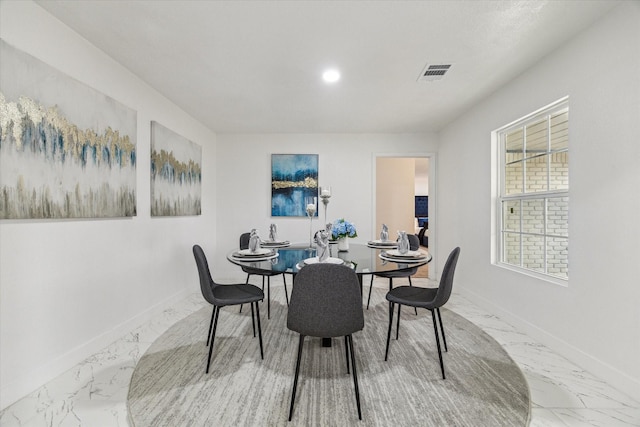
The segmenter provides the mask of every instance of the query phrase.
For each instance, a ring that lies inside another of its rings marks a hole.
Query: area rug
[[[264,361],[260,357],[258,338],[253,337],[251,317],[248,305],[240,314],[238,307],[226,307],[220,313],[210,374],[205,374],[208,348],[205,343],[212,308],[207,306],[175,324],[154,342],[138,363],[132,376],[128,397],[129,418],[133,426],[334,426],[355,425],[378,426],[527,426],[529,421],[530,407],[529,389],[522,372],[497,342],[473,324],[450,310],[441,309],[449,352],[443,353],[447,379],[442,379],[430,311],[405,309],[401,319],[399,340],[391,339],[389,361],[384,361],[388,313],[384,290],[373,288],[372,307],[365,311],[365,329],[353,335],[362,407],[362,422],[358,420],[352,376],[347,373],[344,339],[334,339],[332,347],[322,347],[320,338],[306,338],[292,423],[287,422],[299,335],[286,329],[286,306],[282,289],[272,289],[271,318],[267,320],[265,303],[260,304],[264,345]]]

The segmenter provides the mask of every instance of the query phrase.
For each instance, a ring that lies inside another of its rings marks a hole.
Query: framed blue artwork
[[[271,216],[277,217],[284,216],[307,216],[306,210],[308,198],[316,198],[316,212],[313,216],[317,216],[318,180],[318,154],[272,154],[271,161]]]

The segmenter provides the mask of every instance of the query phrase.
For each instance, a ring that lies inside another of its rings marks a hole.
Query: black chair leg
[[[439,338],[439,334],[437,326],[435,310],[431,310],[433,323],[437,346],[440,364],[442,373],[443,379],[447,379],[445,377],[445,373],[442,355]]]
[[[254,308],[253,303],[251,303],[251,311],[252,321],[253,333],[253,337],[256,337],[255,321]]]
[[[211,336],[211,341],[209,349],[208,359],[207,364],[206,371],[207,375],[209,371],[212,354],[213,348],[214,346],[215,334],[217,326],[218,318],[220,310],[221,307],[214,306],[215,312],[215,318],[213,326],[213,328]]]
[[[399,332],[400,315],[401,313],[401,304],[398,304],[398,313],[396,329],[396,340],[398,340]]]
[[[374,275],[371,275],[370,287],[368,297],[367,305],[366,309],[368,310],[369,308],[372,291],[373,283],[374,279]]]
[[[259,306],[258,302],[255,302],[256,313],[258,329],[259,341],[260,345],[261,359],[263,359],[263,343],[261,329],[260,315],[259,310]]]
[[[389,319],[388,330],[386,346],[385,357],[385,362],[386,360],[387,362],[389,349],[390,339],[392,327],[394,308],[394,303],[390,302],[389,303]]]
[[[345,336],[345,350],[346,356],[347,370],[347,374],[351,373],[350,372],[349,363],[349,348],[347,336]]]
[[[440,308],[438,308],[436,309],[437,313],[437,316],[439,321],[440,327],[440,329],[442,336],[445,352],[448,352],[446,340],[445,333],[443,326],[440,310]]]
[[[247,274],[246,280],[245,281],[245,285],[248,284],[250,276],[250,274]],[[239,313],[243,313],[242,312],[243,305],[241,304],[239,309]]]
[[[285,294],[287,306],[289,306],[289,298],[287,289],[286,278],[285,273],[283,273],[283,279]]]
[[[216,308],[214,304],[211,317],[210,324],[208,332],[206,346],[210,345],[209,344],[214,318],[216,312]]]
[[[408,276],[409,286],[414,286],[412,285],[411,276]],[[414,307],[414,311],[416,316],[417,316],[417,307]]]
[[[362,420],[360,400],[358,383],[357,378],[357,372],[353,344],[352,335],[349,335],[344,338],[348,338],[349,348],[350,346],[351,361],[353,373],[354,384],[356,399],[359,420]]]
[[[270,319],[270,278],[268,275],[267,280],[267,291],[268,309],[268,319]],[[263,279],[264,281],[264,276]]]
[[[291,400],[289,417],[289,421],[291,421],[292,417],[295,399],[297,387],[301,357],[303,346],[305,336],[301,334],[299,338],[298,353],[297,358],[294,381]]]

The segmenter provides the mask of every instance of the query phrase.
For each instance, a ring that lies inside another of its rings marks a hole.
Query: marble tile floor
[[[197,310],[208,305],[198,293],[194,293],[68,371],[0,412],[0,427],[21,426],[129,426],[126,400],[130,378],[137,362],[154,340],[173,324]],[[532,403],[531,427],[559,426],[640,426],[640,404],[623,393],[517,330],[496,316],[486,312],[455,291],[446,307],[465,317],[483,329],[501,344],[523,371],[530,386]],[[272,284],[272,297],[284,297],[282,288],[275,279]],[[413,284],[420,286],[429,286],[428,279],[415,278]],[[387,287],[386,279],[376,279],[374,286]],[[268,327],[269,323],[265,318],[262,327]]]

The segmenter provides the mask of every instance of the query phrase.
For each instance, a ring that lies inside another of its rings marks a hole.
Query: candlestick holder
[[[308,218],[309,216],[310,222],[309,244],[309,248],[313,248],[313,233],[312,229],[313,229],[312,225],[313,217],[317,210],[317,197],[305,197],[305,208]]]
[[[320,195],[324,208],[324,215],[325,225],[327,222],[327,207],[329,203],[331,196],[331,188],[330,186],[326,186],[324,187],[320,187]]]

